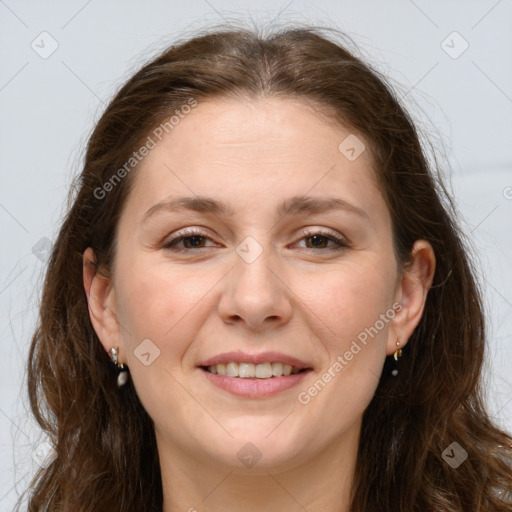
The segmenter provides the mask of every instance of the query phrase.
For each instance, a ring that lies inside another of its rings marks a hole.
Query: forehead
[[[361,136],[327,118],[311,104],[295,98],[267,98],[254,100],[212,99],[201,102],[187,114],[182,114],[178,122],[158,140],[153,136],[155,144],[136,170],[133,190],[127,206],[137,209],[137,219],[141,220],[145,212],[155,204],[171,196],[207,195],[216,197],[237,212],[250,205],[254,207],[275,200],[276,205],[291,197],[303,195],[342,195],[344,199],[366,209],[383,200],[375,179],[371,157]]]
[[[174,116],[174,120],[177,124],[167,129],[158,145],[163,152],[178,146],[194,158],[209,157],[213,148],[219,156],[231,155],[243,161],[253,158],[256,164],[280,157],[296,158],[297,151],[308,160],[313,159],[320,163],[346,149],[341,143],[347,138],[352,141],[351,145],[357,150],[356,157],[363,146],[363,135],[356,136],[349,128],[343,126],[330,115],[326,115],[327,107],[322,107],[306,99],[287,97],[281,98],[272,97],[268,98],[250,99],[217,98],[199,102],[197,106],[186,115],[181,116],[181,120]],[[362,159],[370,162],[370,156],[368,152],[363,152]]]

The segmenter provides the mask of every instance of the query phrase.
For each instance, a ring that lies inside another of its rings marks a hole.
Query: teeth
[[[238,376],[242,378],[251,378],[255,377],[256,369],[254,364],[244,363],[239,363],[238,366]],[[261,366],[263,365],[258,365],[258,369]],[[260,377],[260,374],[256,376]]]
[[[275,376],[279,376],[283,374],[283,364],[281,363],[272,363],[272,374]]]
[[[263,363],[259,364],[230,362],[226,364],[220,364],[208,367],[208,371],[213,374],[226,375],[230,377],[249,378],[255,378],[264,379],[274,377],[287,376],[299,373],[299,369],[292,369],[291,365],[279,363]]]
[[[235,377],[239,376],[238,369],[239,369],[239,365],[236,363],[227,363],[226,366],[226,375],[230,377]]]

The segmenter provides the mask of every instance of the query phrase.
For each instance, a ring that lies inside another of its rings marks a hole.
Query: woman
[[[511,511],[512,504],[511,438],[492,424],[482,403],[480,377],[485,344],[482,298],[447,195],[422,150],[415,127],[383,77],[318,28],[295,28],[263,36],[252,30],[214,30],[171,47],[134,74],[111,101],[89,140],[84,167],[50,260],[45,284],[39,325],[29,353],[29,390],[33,413],[52,441],[56,455],[37,476],[31,491],[29,511],[313,511],[340,512]]]

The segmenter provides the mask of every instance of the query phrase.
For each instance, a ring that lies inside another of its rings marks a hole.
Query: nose
[[[276,328],[285,324],[290,320],[292,313],[292,303],[291,298],[293,294],[286,284],[286,277],[283,270],[275,258],[273,258],[269,248],[260,247],[257,251],[258,256],[254,259],[255,242],[249,249],[254,253],[248,257],[242,250],[234,255],[234,268],[228,273],[224,282],[224,289],[218,307],[219,314],[225,323],[232,324],[244,324],[247,329],[259,332],[269,328]]]

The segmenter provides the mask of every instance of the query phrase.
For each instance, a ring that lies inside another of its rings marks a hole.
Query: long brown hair
[[[356,512],[409,512],[413,511],[510,512],[512,497],[512,439],[490,421],[482,399],[481,368],[484,360],[485,330],[482,300],[467,247],[455,222],[456,215],[434,162],[427,157],[414,125],[387,79],[342,44],[343,35],[332,29],[296,26],[269,31],[235,27],[216,28],[176,43],[144,66],[120,88],[98,122],[88,142],[84,166],[70,195],[70,207],[53,248],[46,275],[38,326],[32,340],[28,365],[28,386],[32,412],[54,446],[56,457],[36,475],[30,491],[29,511],[153,511],[162,511],[162,484],[152,421],[142,406],[131,382],[117,389],[116,375],[91,325],[82,279],[82,254],[88,246],[95,250],[97,271],[109,275],[115,256],[117,224],[138,167],[126,172],[105,194],[101,193],[154,129],[187,103],[215,97],[298,97],[318,105],[330,119],[349,127],[367,141],[377,177],[392,217],[394,245],[399,266],[406,265],[414,242],[422,238],[431,243],[436,255],[436,272],[421,321],[403,351],[399,377],[389,377],[387,360],[375,395],[364,414],[351,511]],[[455,470],[442,454],[454,441],[469,455]]]

